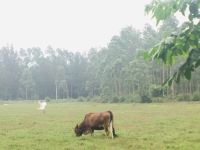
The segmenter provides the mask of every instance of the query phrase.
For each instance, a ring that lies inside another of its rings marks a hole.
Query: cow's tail
[[[114,122],[113,113],[110,111],[108,111],[110,115],[110,130],[112,138],[113,138],[117,136],[115,132],[114,126]]]

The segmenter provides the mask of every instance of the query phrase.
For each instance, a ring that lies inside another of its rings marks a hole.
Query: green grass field
[[[182,103],[140,104],[110,104],[88,103],[79,103],[75,102],[63,103],[48,103],[47,107],[46,114],[42,114],[37,108],[38,106],[37,102],[24,102],[10,103],[5,106],[2,101],[0,104],[0,150],[91,150],[97,150],[95,149],[104,150],[124,150],[129,149],[134,150],[138,150],[142,149],[147,150],[178,149],[182,150],[195,149],[200,149],[200,103]],[[119,137],[112,139],[104,135],[104,131],[96,131],[93,137],[89,135],[78,137],[75,136],[73,129],[76,123],[80,123],[87,112],[92,112],[105,111],[107,110],[112,110],[114,114],[114,122],[117,133]]]

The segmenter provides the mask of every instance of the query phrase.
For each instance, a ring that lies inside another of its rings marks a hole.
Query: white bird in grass
[[[42,111],[44,113],[45,113],[45,109],[47,105],[47,102],[45,101],[40,101],[39,99],[38,104],[39,102],[39,108],[38,109]]]

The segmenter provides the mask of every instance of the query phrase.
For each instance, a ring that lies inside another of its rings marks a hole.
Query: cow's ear
[[[78,128],[78,124],[77,124],[75,128]]]

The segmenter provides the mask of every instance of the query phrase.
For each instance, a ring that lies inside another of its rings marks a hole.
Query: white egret
[[[39,107],[38,109],[42,111],[44,113],[45,113],[45,109],[47,105],[47,102],[45,101],[39,101],[41,100],[38,101]]]

